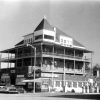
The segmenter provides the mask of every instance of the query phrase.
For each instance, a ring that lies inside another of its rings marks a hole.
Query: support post
[[[34,47],[34,91],[33,91],[35,94],[35,73],[36,61],[36,47]]]
[[[84,64],[84,77],[85,75],[85,71],[86,67],[85,62],[86,57],[85,55]],[[83,52],[84,54],[84,51]]]
[[[74,76],[75,74],[75,48],[74,50]]]
[[[33,45],[29,44],[26,45],[32,47],[32,49],[34,49],[34,68],[33,69],[34,69],[34,90],[33,90],[33,93],[35,93],[35,67],[36,67],[36,47],[33,46]],[[33,67],[33,66],[32,67]]]
[[[52,72],[52,90],[53,88],[53,74],[54,62],[54,55],[53,57],[53,61]],[[54,53],[54,44],[53,46],[53,55]]]
[[[93,72],[92,69],[93,71],[92,67],[92,63],[93,63],[92,59],[93,53],[91,51],[91,75],[93,75]]]
[[[65,92],[65,47],[64,49],[64,70],[63,81],[63,92]]]
[[[8,69],[9,67],[9,49],[8,51]]]
[[[42,69],[43,57],[42,58],[43,47],[42,49],[43,44],[41,42],[41,71]]]
[[[18,58],[18,47],[16,50],[16,54],[17,56],[15,57]],[[17,59],[16,60],[15,68],[17,68]]]
[[[0,51],[0,53],[0,71],[1,69],[1,61],[2,55]]]
[[[42,75],[42,70],[43,58],[42,56],[43,48],[42,49],[43,44],[41,42],[41,73]],[[42,81],[41,83],[41,90],[42,88]]]

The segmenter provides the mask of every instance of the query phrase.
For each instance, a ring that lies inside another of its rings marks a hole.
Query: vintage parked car
[[[22,88],[24,87],[18,86],[16,88],[19,93],[25,93],[26,91]]]
[[[14,94],[18,94],[19,93],[15,87],[13,86],[2,86],[4,87],[0,87],[0,93],[6,93],[11,94],[9,93]]]

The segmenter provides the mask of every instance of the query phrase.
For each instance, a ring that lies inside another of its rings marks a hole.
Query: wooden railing
[[[57,57],[61,58],[64,57],[62,58],[66,57],[64,58],[75,60],[73,59],[77,60],[90,61],[90,59],[85,59],[87,58],[84,59],[83,57],[75,56],[75,57],[71,55],[67,55],[55,53],[49,52],[44,52],[40,53],[42,52],[38,52],[37,51],[36,56],[41,56],[41,54],[44,54],[44,56],[52,57],[53,56],[56,58]],[[19,58],[24,57],[22,58],[27,57],[35,56],[34,55],[34,53],[25,53],[23,54],[19,54],[15,56],[5,57],[6,58],[1,58],[1,60],[7,60]]]
[[[48,65],[43,64],[42,68],[41,69],[42,71],[51,72],[57,72],[64,73],[64,68],[59,67],[55,67]],[[77,69],[65,68],[65,73],[72,73],[83,74],[84,70],[83,72],[83,69]]]

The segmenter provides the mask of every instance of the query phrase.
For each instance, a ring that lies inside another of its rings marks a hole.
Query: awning
[[[40,78],[36,78],[38,79],[33,80],[35,79],[28,79],[21,81],[25,83],[32,82],[42,82],[42,79]]]

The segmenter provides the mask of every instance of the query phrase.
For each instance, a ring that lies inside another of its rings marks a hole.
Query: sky
[[[67,34],[71,36],[82,44],[88,49],[94,52],[93,57],[93,64],[100,64],[100,1],[98,0],[0,0],[0,51],[6,49],[12,48],[12,47],[23,39],[23,36],[29,33],[32,33],[41,20],[42,20],[43,16],[46,16],[47,20],[51,23],[50,24],[57,27]],[[69,30],[70,32],[70,33],[68,32]]]

